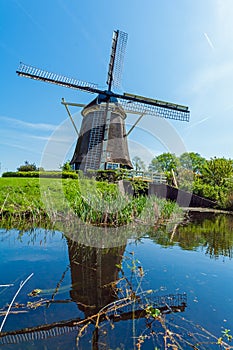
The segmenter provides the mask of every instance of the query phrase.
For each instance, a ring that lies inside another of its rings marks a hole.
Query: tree
[[[174,155],[176,154],[168,153],[164,153],[152,159],[151,164],[150,162],[149,169],[150,171],[159,172],[171,172],[171,170],[172,170],[176,171],[179,165],[179,159]]]
[[[193,189],[194,174],[193,171],[185,168],[180,167],[178,170],[178,173],[176,178],[177,180],[179,189],[180,189],[191,192]]]
[[[233,203],[232,199],[233,187],[233,160],[229,159],[215,157],[207,160],[205,165],[202,170],[201,176],[197,177],[195,181],[194,188],[194,192],[199,195],[212,199],[217,201],[220,206],[224,208],[232,208]]]
[[[181,167],[188,170],[192,170],[195,174],[200,174],[202,170],[206,163],[206,159],[201,156],[200,154],[193,152],[184,152],[179,158],[180,163]]]
[[[67,161],[61,166],[59,167],[63,170],[61,171],[72,171],[72,168],[70,164],[70,161],[69,160]]]
[[[140,157],[136,156],[132,159],[132,163],[133,165],[135,170],[138,171],[145,171],[146,169],[145,163],[144,162]]]
[[[35,164],[36,163],[30,163],[27,161],[25,161],[25,164],[18,167],[17,170],[22,172],[33,171],[38,171],[38,169]]]
[[[231,178],[233,175],[233,160],[231,159],[219,158],[214,157],[209,160],[206,161],[206,165],[203,168],[201,173],[203,182],[214,186],[218,186],[220,187],[226,184],[227,180]]]

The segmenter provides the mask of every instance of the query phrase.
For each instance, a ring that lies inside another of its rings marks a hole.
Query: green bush
[[[119,169],[115,170],[99,170],[90,172],[91,175],[92,173],[95,177],[97,181],[102,181],[115,182],[123,179],[127,179],[128,177],[128,170],[126,169]]]
[[[25,161],[25,164],[18,167],[17,170],[21,172],[21,171],[23,172],[34,171],[38,171],[38,169],[35,163],[30,163],[27,161]]]
[[[135,179],[130,181],[134,191],[134,195],[136,196],[147,195],[148,193],[149,186],[148,182],[146,182],[140,179]]]
[[[218,186],[214,186],[209,184],[204,183],[200,180],[199,179],[195,181],[193,185],[193,192],[197,195],[207,198],[211,200],[217,201],[219,198],[219,192],[220,188]]]
[[[193,186],[193,192],[198,195],[209,199],[217,202],[219,207],[232,210],[233,206],[233,182],[231,181],[225,181],[225,182],[222,186],[210,184],[211,183],[205,183],[202,178],[196,178],[196,179]]]

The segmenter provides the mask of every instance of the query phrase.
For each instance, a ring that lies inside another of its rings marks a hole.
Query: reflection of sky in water
[[[196,251],[185,251],[176,246],[166,249],[154,244],[149,238],[141,242],[144,244],[136,246],[132,245],[131,248],[135,251],[135,255],[139,258],[146,272],[146,280],[148,288],[156,289],[161,288],[164,293],[186,292],[188,297],[188,306],[185,313],[186,318],[193,319],[194,314],[198,322],[207,326],[207,328],[211,328],[216,332],[221,333],[221,327],[233,329],[233,322],[232,318],[233,310],[233,261],[229,259],[222,260],[222,259],[215,260],[204,254],[201,248]]]
[[[173,232],[165,232],[158,235],[153,234],[150,239],[149,234],[136,243],[132,240],[128,240],[128,245],[103,251],[99,248],[84,247],[67,240],[60,232],[52,232],[41,229],[28,231],[21,235],[17,230],[0,230],[0,284],[14,283],[13,287],[0,289],[1,308],[10,301],[18,287],[20,282],[33,272],[34,275],[23,289],[17,298],[17,302],[25,303],[30,299],[27,294],[34,289],[39,288],[43,290],[42,298],[51,298],[58,284],[61,284],[60,290],[55,296],[55,300],[67,300],[73,298],[73,302],[66,304],[54,304],[47,308],[40,308],[31,311],[23,316],[10,315],[3,330],[15,329],[85,316],[86,308],[81,307],[79,312],[77,302],[89,300],[96,304],[102,305],[100,298],[109,298],[102,288],[98,289],[98,278],[103,281],[107,274],[117,278],[116,257],[124,252],[127,257],[133,250],[135,258],[139,260],[145,272],[142,288],[156,290],[157,295],[163,295],[181,293],[187,293],[188,302],[184,313],[174,315],[174,319],[178,320],[180,316],[200,324],[220,337],[222,328],[233,329],[233,322],[232,318],[233,310],[233,260],[219,254],[222,248],[230,252],[232,235],[231,226],[232,219],[226,220],[227,230],[223,232],[222,220],[219,226],[211,224],[209,232],[206,228],[207,222],[195,223],[199,236],[195,234],[195,229],[189,232],[187,227],[175,233],[173,242],[169,241]],[[115,324],[114,330],[109,329],[109,333],[106,337],[107,341],[117,347],[120,343],[132,338],[132,321],[122,321]],[[71,334],[63,337],[64,349],[74,346],[76,331]],[[207,247],[213,244],[218,247],[218,258],[207,253]],[[49,345],[49,349],[56,349],[56,343],[49,340],[45,344]],[[218,232],[222,233],[221,237],[226,236],[227,240],[216,243],[216,237],[220,237]],[[86,338],[81,341],[85,349],[90,347]],[[123,265],[126,274],[131,275],[126,261]],[[137,320],[137,327],[146,327],[142,320]],[[39,342],[31,348],[39,350],[43,344]],[[188,241],[188,250],[183,249]],[[71,290],[71,282],[76,285]],[[194,241],[193,250],[189,248]],[[163,245],[157,243],[161,241]]]
[[[38,229],[27,232],[21,233],[16,230],[5,231],[4,229],[0,229],[0,240],[1,258],[1,262],[20,261],[55,261],[59,259],[62,252],[66,254],[67,247],[62,235],[60,232],[52,232]]]

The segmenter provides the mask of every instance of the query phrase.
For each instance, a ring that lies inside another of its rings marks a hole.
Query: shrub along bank
[[[15,172],[6,172],[2,174],[2,177],[14,177],[33,178],[67,178],[78,179],[78,175],[76,172],[72,171],[27,171],[19,171]]]

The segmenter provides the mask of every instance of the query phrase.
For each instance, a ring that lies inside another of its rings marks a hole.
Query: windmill
[[[97,97],[86,106],[81,104],[62,101],[65,106],[78,135],[78,139],[71,162],[75,170],[81,169],[85,172],[90,169],[96,170],[97,169],[133,168],[130,160],[127,139],[129,135],[144,115],[148,115],[182,121],[189,121],[189,110],[186,106],[145,97],[128,93],[122,93],[113,92],[112,89],[116,89],[120,87],[124,56],[128,34],[118,30],[113,32],[112,45],[107,78],[107,90],[99,89],[97,85],[64,76],[21,63],[16,73],[20,76],[26,77],[50,83],[91,93],[97,94]],[[76,128],[70,112],[68,106],[84,107],[81,113],[83,117],[80,131]],[[129,131],[126,134],[125,121],[128,113],[138,114],[139,116]]]

